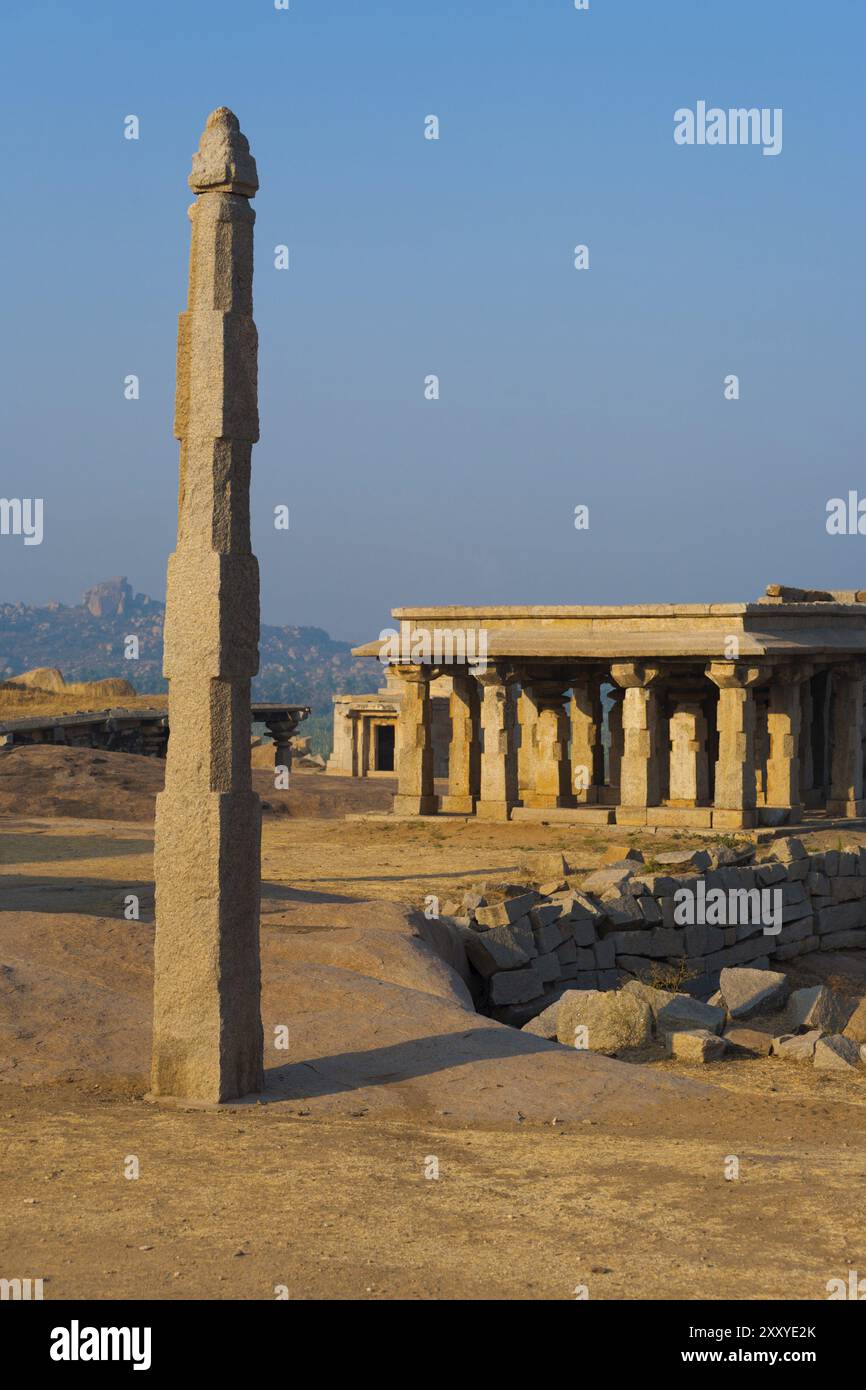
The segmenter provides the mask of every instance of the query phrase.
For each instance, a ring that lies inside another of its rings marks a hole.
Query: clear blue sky
[[[768,581],[866,588],[866,537],[826,535],[826,499],[866,486],[863,449],[864,191],[864,0],[594,0],[585,14],[566,0],[297,0],[283,13],[268,0],[150,0],[144,4],[4,1],[1,30],[5,182],[2,495],[45,498],[45,541],[38,547],[0,536],[0,600],[75,602],[86,585],[115,573],[160,598],[175,527],[177,447],[171,434],[176,320],[186,289],[190,160],[209,110],[224,103],[236,111],[258,162],[256,319],[259,326],[262,440],[254,452],[253,516],[265,621],[316,624],[353,641],[376,635],[394,604],[446,602],[618,602],[756,597]],[[717,106],[783,107],[783,151],[675,146],[673,111],[701,100]],[[291,506],[289,535],[271,526],[276,503]],[[590,271],[572,269],[574,244],[590,245]],[[273,269],[275,244],[290,245],[291,270]],[[424,401],[424,376],[440,375],[441,400]],[[141,377],[141,400],[123,400],[126,374]],[[726,374],[740,375],[740,401],[723,399]],[[574,530],[574,505],[590,506],[590,530]],[[123,139],[125,115],[140,117],[141,139]],[[439,142],[423,139],[426,115],[440,118]]]

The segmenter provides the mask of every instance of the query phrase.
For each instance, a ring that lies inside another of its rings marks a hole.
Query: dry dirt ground
[[[35,767],[7,777],[0,829],[0,1276],[44,1278],[46,1297],[276,1298],[482,1298],[571,1299],[582,1285],[593,1299],[826,1298],[827,1280],[866,1268],[866,1084],[776,1060],[732,1059],[699,1069],[660,1060],[640,1065],[580,1054],[491,1023],[469,1012],[460,978],[426,949],[411,911],[431,892],[443,899],[472,882],[520,876],[540,851],[562,847],[582,868],[597,862],[613,835],[514,825],[416,825],[340,819],[342,808],[375,810],[387,803],[389,785],[296,774],[287,813],[268,814],[263,829],[263,997],[268,1083],[263,1103],[208,1110],[159,1109],[146,1101],[152,940],[152,827],[147,817],[100,819],[35,799],[41,773]],[[42,776],[97,786],[97,810],[124,777],[129,797],[153,801],[153,763],[112,753],[100,775],[82,752],[42,768]],[[866,967],[853,956],[809,958],[798,978],[844,975],[866,987]],[[123,903],[131,893],[140,899],[141,921],[125,920]],[[275,1046],[282,1025],[290,1031],[287,1052]]]

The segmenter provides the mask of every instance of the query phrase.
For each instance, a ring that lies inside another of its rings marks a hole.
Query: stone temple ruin
[[[800,822],[806,814],[853,818],[863,815],[863,683],[866,676],[866,592],[797,590],[771,584],[765,597],[751,603],[606,606],[428,607],[395,609],[401,655],[388,671],[402,686],[397,718],[395,814],[415,816],[450,812],[496,820],[520,819],[728,831]],[[445,677],[451,682],[446,794],[435,791],[432,689]],[[379,639],[354,649],[354,655],[384,659],[392,639]]]

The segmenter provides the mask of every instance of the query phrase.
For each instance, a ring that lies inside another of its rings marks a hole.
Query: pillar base
[[[648,808],[645,806],[621,806],[616,806],[616,823],[630,825],[647,825],[647,820]]]
[[[756,811],[752,809],[743,810],[739,809],[724,809],[714,808],[712,815],[712,828],[717,829],[742,829],[753,828],[756,823]]]
[[[866,815],[866,800],[859,799],[846,801],[833,799],[828,799],[827,808],[828,813],[835,816],[851,818],[858,818]]]
[[[398,793],[393,796],[393,811],[395,815],[402,816],[433,815],[437,813],[439,808],[439,798],[434,795],[423,796],[417,797]]]
[[[511,804],[505,801],[493,800],[483,800],[479,799],[475,808],[475,814],[478,819],[496,821],[509,821],[512,809]]]
[[[446,794],[439,799],[439,810],[443,813],[473,815],[475,811],[476,798],[468,795],[454,795]]]
[[[770,803],[760,808],[758,818],[768,824],[791,824],[801,821],[803,817],[803,805],[798,803],[787,805],[778,805]]]
[[[541,793],[533,791],[524,791],[521,797],[523,807],[542,809],[548,809],[574,807],[576,803],[573,796],[558,795]]]

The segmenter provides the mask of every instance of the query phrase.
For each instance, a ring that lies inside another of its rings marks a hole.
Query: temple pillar
[[[863,799],[863,682],[866,669],[857,662],[843,667],[834,667],[831,677],[831,733],[832,741],[830,794],[827,804],[828,811],[833,815],[854,817],[863,815],[866,804]]]
[[[623,690],[618,688],[610,692],[611,703],[608,712],[608,733],[609,737],[607,783],[613,802],[619,801],[619,790],[624,739],[623,732]]]
[[[535,778],[533,788],[523,793],[524,806],[546,809],[574,805],[574,797],[571,790],[571,774],[568,754],[569,722],[565,702],[566,689],[560,682],[536,681],[531,684],[526,692],[534,704],[537,712],[535,744]]]
[[[503,667],[491,663],[483,673],[479,672],[475,677],[481,689],[480,722],[483,740],[480,774],[480,796],[476,806],[476,814],[480,819],[508,820],[512,809],[518,800],[516,751],[515,746],[515,706],[509,694],[508,674]]]
[[[535,772],[537,708],[534,702],[524,687],[517,701],[517,715],[520,737],[517,753],[518,775],[518,788],[521,799],[524,793],[533,790],[535,783]]]
[[[571,787],[578,804],[590,804],[598,801],[600,789],[604,783],[604,751],[602,741],[602,709],[599,679],[595,678],[575,682],[572,686],[571,713]]]
[[[445,812],[473,815],[480,790],[479,696],[477,683],[472,675],[461,673],[452,675],[452,689],[449,704],[451,728],[448,761],[448,793],[442,798],[440,809]]]
[[[811,678],[806,678],[798,688],[800,703],[799,762],[800,791],[801,799],[805,802],[809,801],[814,783],[814,766],[812,741],[813,704]]]
[[[676,702],[670,721],[669,803],[674,806],[705,806],[709,796],[709,769],[707,745],[707,723],[700,701],[681,700]]]
[[[738,663],[711,662],[706,669],[707,677],[720,688],[717,713],[718,759],[716,763],[713,820],[713,828],[738,829],[754,826],[756,817],[755,754],[754,745],[755,711],[752,687],[760,681],[764,674],[760,667],[748,667]]]
[[[623,751],[620,770],[620,799],[617,815],[618,823],[645,825],[647,808],[658,804],[660,795],[658,743],[658,697],[651,684],[661,675],[658,667],[645,666],[639,662],[615,663],[611,669],[612,679],[624,689],[622,723],[623,731]]]
[[[811,667],[804,665],[774,672],[769,689],[768,720],[769,754],[766,765],[765,803],[767,807],[786,809],[792,822],[802,818],[802,805],[800,780],[801,730],[801,683],[808,680],[812,673]]]
[[[430,668],[418,665],[399,665],[391,668],[400,678],[400,691],[396,737],[396,768],[398,787],[393,803],[394,814],[410,816],[435,814],[438,808],[438,801],[434,791],[433,754],[431,731]]]

